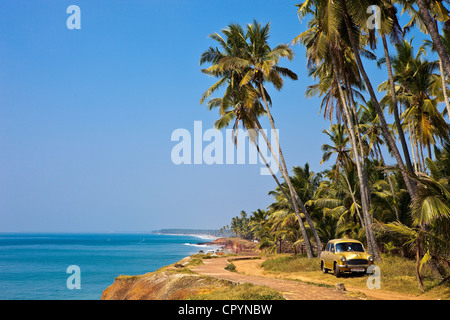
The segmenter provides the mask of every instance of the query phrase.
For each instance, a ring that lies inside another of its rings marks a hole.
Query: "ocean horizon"
[[[154,271],[166,265],[172,264],[189,255],[194,254],[201,250],[214,250],[218,247],[199,244],[215,238],[205,235],[158,234],[142,233],[0,233],[0,300],[97,300],[101,298],[103,290],[113,283],[115,278],[121,275],[139,275]],[[71,265],[80,268],[78,273],[80,288],[69,289],[68,279],[77,272],[68,269]]]

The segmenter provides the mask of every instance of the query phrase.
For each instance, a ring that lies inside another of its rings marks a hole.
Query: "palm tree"
[[[411,204],[412,221],[409,225],[398,221],[389,223],[378,223],[377,228],[383,232],[402,237],[404,243],[410,245],[416,256],[416,277],[418,282],[419,290],[424,291],[423,281],[420,272],[422,265],[432,259],[443,262],[448,266],[450,262],[448,258],[450,254],[450,178],[450,143],[447,141],[444,145],[442,151],[437,150],[436,155],[436,160],[427,159],[427,165],[431,173],[430,176],[420,172],[415,178],[418,186],[418,194]]]
[[[389,80],[390,89],[393,94],[391,94],[392,108],[396,126],[405,159],[406,167],[410,173],[414,172],[406,140],[400,118],[395,91],[395,85],[390,58],[389,50],[386,38],[386,35],[390,35],[393,42],[398,43],[403,34],[402,29],[399,24],[397,17],[397,10],[390,0],[381,0],[375,3],[377,3],[378,8],[381,8],[381,28],[378,30],[381,36],[384,50],[384,60],[386,64]]]
[[[299,205],[313,233],[315,239],[319,255],[322,248],[322,244],[320,238],[315,230],[314,225],[304,204],[300,197],[296,193],[291,183],[273,117],[271,113],[264,83],[268,82],[274,85],[276,89],[280,90],[283,85],[283,75],[295,80],[298,76],[289,69],[278,66],[280,58],[284,58],[293,59],[293,51],[287,44],[281,44],[272,49],[267,42],[270,30],[270,22],[264,26],[254,20],[254,24],[248,25],[247,32],[250,42],[248,48],[249,55],[245,61],[242,60],[236,61],[236,65],[248,66],[249,68],[241,82],[242,87],[252,82],[259,91],[259,93],[264,103],[265,109],[275,136],[276,143],[278,147],[278,157],[269,145],[269,149],[279,165],[280,171],[288,185],[297,218],[300,220],[300,214]],[[307,254],[311,256],[312,252]]]
[[[252,214],[250,217],[249,227],[251,228],[250,230],[253,234],[254,235],[254,239],[260,240],[265,237],[269,234],[269,230],[267,227],[267,222],[269,215],[269,213],[265,210],[257,209],[256,211],[252,212]]]
[[[348,178],[349,174],[354,168],[354,163],[350,156],[350,149],[346,148],[349,140],[345,133],[345,127],[340,124],[335,124],[331,126],[330,131],[324,129],[323,133],[327,134],[332,142],[332,145],[326,144],[322,144],[323,155],[321,164],[329,159],[334,154],[336,157],[334,168],[334,180],[338,181],[339,177],[342,176],[349,191],[354,207],[362,226],[365,226],[364,221],[359,210],[360,206],[357,202],[353,188]]]
[[[322,181],[315,194],[313,200],[308,202],[315,210],[317,217],[317,226],[324,239],[330,240],[334,238],[345,237],[355,238],[363,240],[364,234],[364,221],[359,213],[358,209],[360,206],[356,201],[355,188],[350,187],[358,183],[358,179],[354,172],[350,172],[347,176],[340,172],[337,177],[330,171],[327,180]]]
[[[263,81],[269,81],[279,90],[283,85],[283,76],[287,76],[293,79],[297,79],[296,74],[289,70],[278,66],[279,58],[286,57],[292,60],[293,52],[287,45],[279,45],[272,50],[267,43],[270,30],[270,23],[263,27],[255,21],[252,25],[248,25],[246,34],[240,26],[232,25],[221,32],[228,36],[226,40],[217,34],[209,36],[219,42],[223,51],[212,47],[202,54],[200,64],[208,62],[213,66],[201,71],[207,74],[222,78],[204,93],[201,103],[215,91],[223,85],[228,84],[224,97],[210,100],[209,105],[210,109],[214,107],[219,107],[221,117],[216,123],[216,127],[222,127],[228,125],[232,119],[236,119],[234,129],[241,123],[247,128],[259,130],[266,142],[285,180],[290,180],[285,171],[285,163],[282,167],[266,137],[259,122],[258,118],[265,110],[274,129],[273,120],[269,109],[270,97],[263,85]],[[291,201],[296,214],[300,215],[297,205],[302,202],[290,187]],[[300,219],[299,221],[300,227],[305,238],[307,238],[305,229]],[[312,248],[307,245],[308,256],[313,257]],[[266,108],[261,110],[260,97],[264,100]],[[275,175],[271,172],[278,186],[281,186]],[[321,247],[320,239],[316,236],[319,245],[320,251]],[[251,73],[255,75],[255,79],[250,78]],[[279,140],[276,134],[276,141],[279,147]],[[284,159],[280,153],[280,158],[284,164]],[[262,69],[266,72],[262,77]],[[312,228],[314,234],[314,226]]]
[[[343,17],[337,7],[339,3],[311,0],[299,6],[299,16],[305,16],[311,13],[313,17],[308,24],[310,28],[302,34],[295,38],[293,42],[297,42],[302,41],[307,48],[308,64],[323,65],[323,74],[332,74],[333,81],[326,81],[331,85],[335,86],[336,100],[344,115],[344,120],[350,140],[358,174],[363,216],[366,227],[368,248],[378,262],[381,258],[377,249],[371,226],[373,222],[370,213],[370,192],[369,183],[365,169],[364,163],[365,159],[361,142],[358,149],[358,141],[360,141],[359,131],[355,123],[355,106],[351,93],[351,84],[360,82],[359,73],[352,52],[346,43],[348,39],[342,38],[341,34],[346,34],[345,26],[339,18]]]
[[[417,0],[416,2],[418,6],[420,15],[432,39],[434,47],[439,57],[442,62],[444,68],[448,75],[450,75],[450,53],[446,50],[441,38],[438,28],[436,20],[445,21],[449,19],[449,11],[446,9],[441,1],[433,1]],[[430,13],[430,11],[435,12],[434,19]]]
[[[383,135],[391,150],[402,172],[409,193],[414,197],[415,189],[408,175],[394,139],[388,129],[387,123],[369,78],[365,70],[360,56],[363,51],[361,50],[365,40],[361,35],[361,28],[367,28],[366,23],[369,17],[366,11],[370,4],[368,1],[350,0],[328,1],[310,0],[300,5],[299,11],[299,15],[303,17],[311,13],[319,20],[318,24],[323,34],[324,39],[320,41],[321,46],[333,46],[333,50],[341,48],[344,44],[350,48],[355,60],[360,74],[374,104],[376,110],[379,116]],[[330,58],[337,60],[344,55],[339,55],[334,51]],[[336,69],[339,62],[334,63]]]
[[[438,55],[439,68],[440,74],[440,87],[442,94],[442,99],[439,99],[444,101],[446,107],[447,115],[450,120],[450,103],[449,98],[447,92],[448,91],[447,86],[445,74],[442,61]],[[450,52],[450,30],[444,28],[443,35],[441,38],[447,52]],[[434,47],[432,42],[428,41],[424,41],[425,45],[432,48],[434,51]],[[440,95],[438,91],[436,95]],[[432,90],[435,92],[438,90]],[[436,83],[438,82],[437,80]]]
[[[447,136],[448,126],[441,114],[437,109],[437,101],[433,96],[431,91],[433,83],[435,83],[437,77],[434,73],[438,66],[436,62],[430,62],[424,59],[425,49],[424,45],[420,46],[414,56],[413,44],[405,39],[396,45],[397,49],[397,56],[392,59],[394,74],[394,80],[400,90],[396,94],[398,99],[406,108],[404,115],[405,120],[410,126],[414,133],[413,138],[419,142],[422,154],[423,147],[427,147],[428,151],[428,156],[432,158],[431,147],[436,141],[436,137],[443,138]],[[380,84],[380,89],[386,89],[386,83]],[[384,99],[389,99],[390,91]]]
[[[369,140],[368,144],[369,150],[372,149],[379,159],[381,163],[382,167],[386,168],[387,166],[380,146],[384,144],[384,142],[381,138],[381,131],[379,123],[379,119],[378,115],[375,110],[371,101],[368,101],[366,105],[361,105],[363,112],[361,117],[362,121],[361,127],[365,135]],[[390,189],[392,195],[393,207],[398,221],[399,215],[396,203],[395,192],[391,179],[390,174],[387,170],[386,172],[386,176]]]
[[[384,114],[376,96],[372,85],[363,65],[360,55],[358,42],[359,32],[355,34],[353,25],[356,24],[362,27],[365,26],[368,17],[364,15],[364,6],[366,9],[368,3],[356,1],[348,1],[348,5],[346,0],[339,0],[341,8],[351,47],[355,57],[360,72],[369,92],[372,101],[373,101],[375,109],[379,116],[382,131],[383,135],[391,150],[404,177],[406,186],[412,198],[415,196],[415,189],[408,176],[404,166],[403,161],[393,138],[389,130]]]

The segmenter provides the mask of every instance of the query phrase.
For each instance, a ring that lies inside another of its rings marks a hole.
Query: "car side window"
[[[335,249],[334,244],[331,244],[330,250],[333,254],[335,251]]]
[[[328,251],[330,251],[330,243],[328,243],[325,250]]]

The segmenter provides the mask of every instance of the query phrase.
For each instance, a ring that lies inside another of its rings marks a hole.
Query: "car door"
[[[332,270],[334,268],[334,264],[335,248],[335,244],[331,242],[329,250],[327,257],[327,262],[326,266],[327,268]]]
[[[323,260],[325,268],[329,268],[330,251],[331,244],[329,241],[324,252],[323,253]]]

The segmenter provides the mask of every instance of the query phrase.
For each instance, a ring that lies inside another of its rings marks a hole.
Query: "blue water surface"
[[[114,279],[120,275],[137,275],[154,271],[166,265],[174,263],[191,254],[198,252],[200,248],[195,244],[206,241],[196,236],[184,235],[136,234],[0,234],[0,300],[93,300],[100,299],[103,290],[113,283]],[[67,280],[73,273],[67,273],[67,268],[72,265],[79,266],[81,289],[68,289]]]

